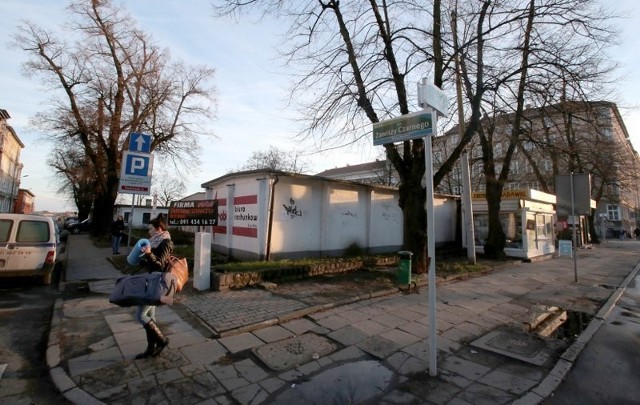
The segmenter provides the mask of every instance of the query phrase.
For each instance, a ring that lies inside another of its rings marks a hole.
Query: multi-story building
[[[349,165],[345,167],[330,169],[324,171],[316,174],[318,176],[341,180],[352,181],[368,184],[395,186],[399,185],[399,177],[392,165],[388,160],[376,160],[376,161],[353,165]]]
[[[14,130],[6,121],[11,117],[6,110],[0,109],[0,212],[14,212],[15,203],[18,197],[18,192],[20,185],[21,174],[23,165],[20,162],[20,154],[24,145],[19,138]]]
[[[638,192],[640,160],[629,140],[629,136],[616,104],[608,102],[565,102],[542,108],[526,108],[524,115],[504,190],[533,189],[555,194],[555,176],[572,173],[589,173],[591,177],[591,198],[596,201],[595,224],[597,234],[605,238],[618,237],[622,231],[631,232],[638,226],[640,199]],[[496,172],[496,177],[500,174],[513,132],[514,114],[502,114],[482,120],[482,129],[486,138],[490,138]],[[469,145],[471,187],[474,192],[485,192],[485,180],[482,151],[477,135]],[[454,129],[433,140],[435,170],[448,157],[448,153],[459,143],[458,130]],[[438,187],[438,192],[460,194],[462,183],[460,162]]]
[[[596,231],[601,238],[618,237],[623,230],[630,233],[640,225],[640,159],[630,142],[629,135],[615,103],[607,102],[565,102],[542,108],[529,107],[525,110],[515,152],[511,160],[509,175],[504,187],[505,191],[530,189],[555,194],[555,175],[584,172],[591,175],[591,197],[597,204],[594,218]],[[500,175],[513,131],[514,114],[499,114],[482,120],[482,129],[492,140],[491,144],[496,175]],[[367,163],[328,170],[318,174],[326,177],[380,184],[377,173],[390,166],[382,161]],[[486,183],[483,164],[482,149],[477,134],[468,146],[472,192],[484,193]],[[434,171],[442,165],[459,142],[458,129],[454,128],[433,139]],[[441,194],[460,195],[462,191],[462,170],[460,160],[434,191]],[[396,179],[396,186],[398,177],[394,170],[390,170],[387,178]]]

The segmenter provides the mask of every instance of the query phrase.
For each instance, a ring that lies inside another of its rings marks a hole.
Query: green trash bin
[[[412,257],[413,253],[409,251],[398,251],[399,259],[399,263],[397,275],[397,283],[403,285],[411,285],[411,273]]]

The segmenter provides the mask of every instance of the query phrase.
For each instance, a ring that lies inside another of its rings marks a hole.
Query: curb
[[[538,404],[547,397],[551,396],[566,377],[573,367],[575,362],[588,343],[610,315],[613,308],[617,303],[627,286],[634,278],[640,270],[640,262],[632,271],[621,283],[603,306],[594,317],[589,324],[578,337],[571,346],[567,348],[547,377],[539,384],[528,393],[513,403],[519,405],[534,404]]]
[[[586,345],[606,320],[628,285],[640,270],[639,262],[631,272],[621,283],[585,329],[574,342],[560,357],[553,368],[541,383],[520,398],[514,401],[513,404],[522,405],[539,404],[546,398],[552,395],[573,367],[576,360]],[[61,351],[59,338],[63,316],[63,298],[57,298],[54,304],[46,354],[46,359],[50,376],[55,386],[64,397],[73,404],[106,405],[85,391],[78,387],[66,372],[61,364]],[[384,296],[405,291],[399,287],[395,287],[367,294],[360,295],[333,303],[312,306],[278,317],[215,334],[216,339],[251,331],[308,315],[314,313],[345,305],[362,300]],[[426,279],[414,282],[416,287],[427,285]],[[65,282],[60,281],[58,291],[64,291]],[[444,283],[452,281],[447,279]],[[439,279],[436,284],[441,284]]]
[[[75,382],[71,379],[61,365],[59,337],[62,319],[62,311],[63,299],[58,298],[54,305],[48,342],[46,353],[46,358],[50,376],[54,384],[63,396],[73,404],[106,405],[77,386]]]

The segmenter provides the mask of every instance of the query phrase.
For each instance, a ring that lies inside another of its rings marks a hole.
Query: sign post
[[[130,248],[131,234],[134,211],[135,195],[150,195],[152,178],[153,160],[154,156],[151,153],[151,135],[134,133],[129,134],[129,150],[123,153],[118,189],[118,193],[127,193],[132,194],[132,201],[131,212],[128,225],[129,231],[127,247],[129,253]]]
[[[432,145],[431,138],[425,136],[424,142],[425,146],[425,164],[427,224],[428,252],[430,257],[428,275],[429,317],[429,372],[430,376],[437,376],[437,343],[436,290],[435,257],[435,228],[433,174],[433,166]],[[418,103],[426,110],[430,110],[432,115],[433,125],[432,135],[435,136],[437,129],[437,118],[438,114],[446,116],[448,112],[448,104],[446,95],[438,88],[434,85],[429,83],[427,79],[423,78],[417,85]]]
[[[426,110],[383,121],[373,124],[373,144],[378,145],[415,139],[424,137],[425,155],[425,161],[427,228],[427,249],[430,256],[428,273],[429,295],[429,367],[431,376],[437,376],[437,349],[436,304],[435,256],[434,203],[433,174],[432,144],[430,137],[436,133],[437,119],[437,114],[446,116],[448,111],[446,95],[440,89],[427,83],[426,79],[422,79],[422,83],[418,83],[418,96],[419,104]]]

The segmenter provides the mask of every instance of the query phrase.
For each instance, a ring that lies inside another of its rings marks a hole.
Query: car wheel
[[[74,235],[78,235],[80,232],[79,228],[75,227],[77,228],[73,228],[72,232]]]

